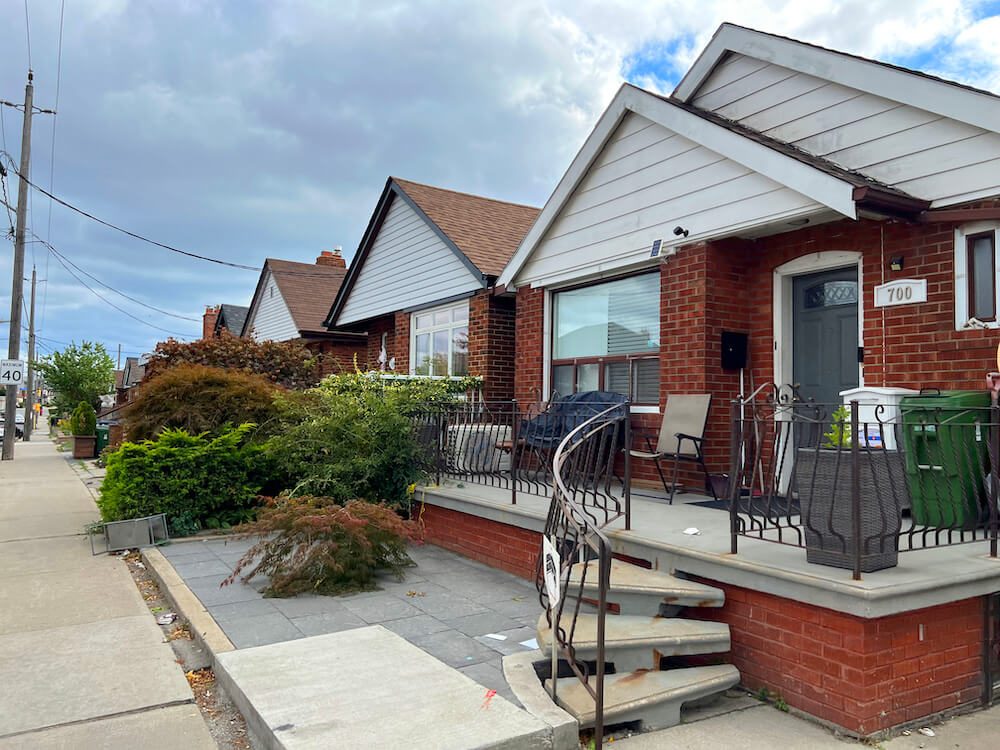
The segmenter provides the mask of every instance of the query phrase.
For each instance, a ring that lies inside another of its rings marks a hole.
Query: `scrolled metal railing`
[[[615,454],[621,450],[621,440],[628,430],[628,410],[616,405],[592,417],[565,436],[556,449],[552,459],[554,489],[543,533],[560,555],[559,573],[560,593],[557,601],[550,601],[544,581],[544,558],[540,553],[537,577],[539,595],[560,660],[554,663],[550,683],[553,699],[557,697],[557,681],[562,663],[582,684],[595,704],[594,745],[600,749],[603,735],[605,630],[612,548],[603,530],[612,522],[626,515],[626,508],[613,496],[602,491],[609,486]],[[596,614],[597,654],[593,664],[579,660],[573,645],[577,623],[582,610]],[[598,595],[594,601],[589,586],[596,578]]]
[[[737,553],[738,537],[752,537],[806,548],[808,561],[852,569],[854,576],[895,565],[898,553],[933,547],[988,541],[991,556],[997,556],[1000,423],[1000,408],[984,394],[953,406],[917,399],[895,409],[853,401],[847,404],[819,404],[801,399],[793,389],[773,387],[759,399],[733,403],[730,485],[729,489],[732,553]]]

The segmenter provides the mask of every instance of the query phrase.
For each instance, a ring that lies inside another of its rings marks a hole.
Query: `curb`
[[[515,696],[527,712],[550,727],[553,750],[575,750],[580,747],[579,724],[576,719],[553,703],[551,696],[544,689],[535,668],[535,662],[544,662],[545,658],[538,649],[505,656],[502,660],[503,675]]]
[[[151,576],[158,584],[162,593],[171,603],[176,612],[189,623],[192,635],[210,654],[213,668],[217,665],[217,654],[235,650],[234,646],[211,615],[200,601],[187,586],[171,564],[156,546],[142,550],[141,555]]]

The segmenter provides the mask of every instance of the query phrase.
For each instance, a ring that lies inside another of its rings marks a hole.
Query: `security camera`
[[[678,225],[673,230],[673,234],[676,236],[681,236],[688,237],[689,231]]]

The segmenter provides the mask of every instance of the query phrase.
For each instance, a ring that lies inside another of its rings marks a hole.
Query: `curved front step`
[[[640,671],[605,675],[604,710],[604,724],[640,721],[645,729],[658,729],[673,726],[680,722],[680,711],[682,704],[721,692],[738,684],[740,677],[738,670],[730,664],[661,671]],[[593,727],[595,718],[594,700],[583,684],[576,677],[558,678],[556,702],[579,721],[581,728]],[[551,690],[550,680],[546,680],[546,689]]]
[[[661,656],[703,654],[729,652],[730,647],[730,627],[723,623],[667,618],[623,615],[619,616],[608,615],[605,626],[605,661],[614,663],[617,672],[628,672],[641,669],[658,669]],[[597,615],[580,614],[577,619],[573,640],[577,658],[584,661],[595,660],[597,655]],[[551,630],[544,612],[539,619],[537,627],[537,641],[542,652],[547,654],[551,648]]]
[[[720,589],[612,559],[610,571],[610,587],[607,599],[610,604],[618,604],[621,614],[652,615],[662,614],[670,617],[684,607],[722,607],[725,601],[724,592]],[[594,600],[598,599],[598,561],[573,564],[566,592],[573,597],[579,590],[581,576],[587,567],[583,588],[583,597]]]

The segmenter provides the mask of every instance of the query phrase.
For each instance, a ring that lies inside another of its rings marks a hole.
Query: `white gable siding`
[[[691,100],[695,106],[710,110],[852,170],[856,170],[940,206],[1000,193],[1000,135],[916,108],[746,56],[734,54],[714,70]]]
[[[299,334],[292,317],[272,275],[268,272],[268,277],[255,307],[252,311],[247,326],[253,338],[258,341],[270,340],[277,341],[285,341],[299,338]]]
[[[680,224],[692,233],[683,242],[815,212],[823,208],[818,203],[637,114],[629,113],[613,134],[518,275],[517,284],[540,284],[558,280],[560,276],[581,277],[647,262],[653,240],[661,238],[666,246],[676,242],[672,229]]]
[[[432,229],[403,199],[394,196],[385,218],[337,319],[337,324],[342,325],[445,299],[481,288],[481,282]]]

